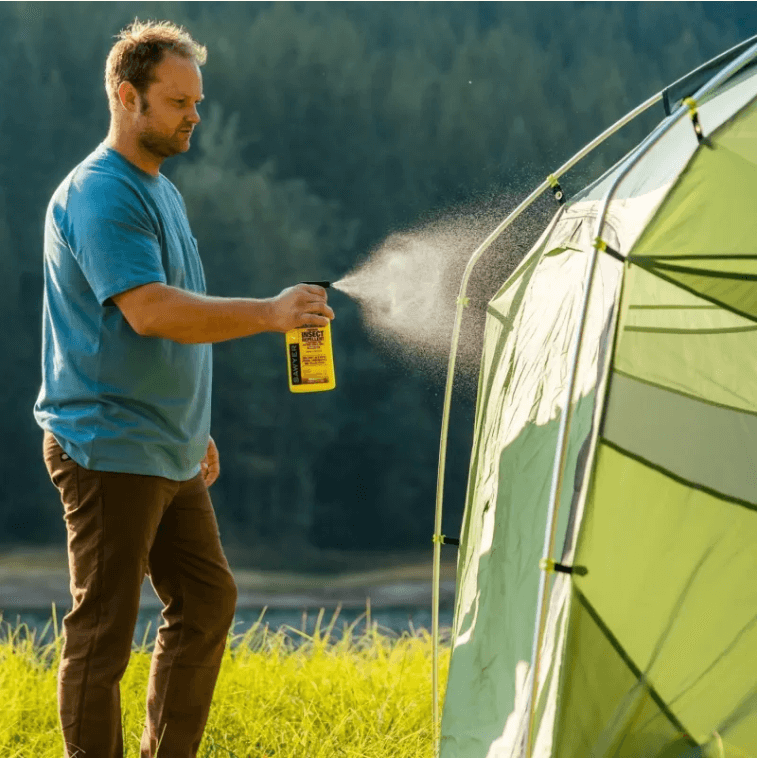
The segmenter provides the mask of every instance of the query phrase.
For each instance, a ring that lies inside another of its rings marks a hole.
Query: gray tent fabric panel
[[[619,448],[695,485],[727,497],[757,504],[757,415],[711,404],[616,373],[612,379],[604,437]]]

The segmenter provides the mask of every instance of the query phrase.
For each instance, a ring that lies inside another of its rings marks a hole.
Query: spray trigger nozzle
[[[330,287],[331,283],[328,281],[303,281],[302,284],[307,284],[320,286],[326,289]]]

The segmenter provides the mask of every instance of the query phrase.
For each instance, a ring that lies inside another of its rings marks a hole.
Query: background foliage
[[[0,459],[0,542],[64,542],[60,505],[40,459],[41,433],[30,414],[39,386],[42,223],[48,199],[61,179],[101,141],[109,126],[102,68],[114,34],[133,18],[168,18],[184,25],[210,50],[204,76],[203,121],[189,155],[165,163],[164,171],[184,193],[212,295],[265,297],[301,279],[337,279],[360,263],[390,233],[445,214],[485,207],[503,212],[602,129],[687,71],[751,34],[757,14],[751,4],[693,3],[2,3],[0,14],[0,304],[3,390],[0,413],[5,454]],[[334,327],[338,390],[318,396],[293,396],[287,391],[282,335],[265,335],[215,346],[213,433],[221,452],[223,474],[212,490],[225,544],[237,559],[313,568],[326,567],[323,550],[430,548],[442,388],[439,376],[404,363],[366,334],[358,307],[338,292],[330,297],[338,317]],[[471,397],[461,393],[453,417],[444,533],[456,534],[462,513],[472,420]],[[564,185],[574,191],[638,141],[663,112],[633,124]],[[477,290],[479,308],[505,273],[504,268]]]

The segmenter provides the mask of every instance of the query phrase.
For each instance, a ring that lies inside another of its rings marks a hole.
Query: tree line
[[[360,264],[388,234],[463,208],[507,208],[600,131],[669,82],[747,36],[756,14],[734,3],[177,3],[4,3],[0,9],[0,256],[3,371],[0,524],[1,542],[62,542],[64,532],[59,501],[41,462],[41,434],[31,415],[40,380],[43,217],[51,194],[62,178],[104,138],[109,124],[102,69],[114,35],[133,18],[166,18],[186,26],[208,49],[201,123],[190,152],[165,163],[164,171],[183,192],[212,295],[267,297],[302,279],[337,279]],[[264,335],[215,346],[212,432],[220,448],[223,473],[212,492],[225,543],[251,555],[265,547],[292,565],[317,566],[318,550],[430,548],[442,393],[439,377],[398,360],[366,334],[358,305],[335,292],[330,301],[339,310],[334,332],[338,390],[320,395],[294,396],[287,391],[282,335]],[[452,421],[445,533],[456,534],[461,519],[472,428],[473,398],[460,392]],[[662,113],[634,122],[563,185],[574,192],[638,141]],[[477,289],[480,310],[506,274],[504,267]],[[537,228],[518,237],[518,255],[524,251]]]

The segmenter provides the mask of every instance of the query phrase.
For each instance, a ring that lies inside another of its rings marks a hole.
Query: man
[[[46,465],[64,504],[73,605],[63,622],[65,636],[58,679],[59,712],[67,756],[110,758],[123,756],[119,684],[128,662],[138,610],[141,585],[146,572],[165,607],[151,662],[141,758],[195,756],[203,733],[236,600],[236,587],[224,556],[208,488],[219,475],[218,453],[210,434],[211,343],[271,331],[283,332],[306,323],[325,325],[334,316],[322,287],[295,285],[266,300],[206,297],[203,271],[180,193],[159,171],[164,159],[188,151],[193,130],[201,122],[196,108],[203,99],[200,68],[207,53],[186,31],[170,23],[135,23],[121,33],[106,62],[106,85],[112,120],[106,140],[65,178],[49,204],[45,228],[45,291],[43,325],[43,383],[33,412],[45,431],[43,448]]]

